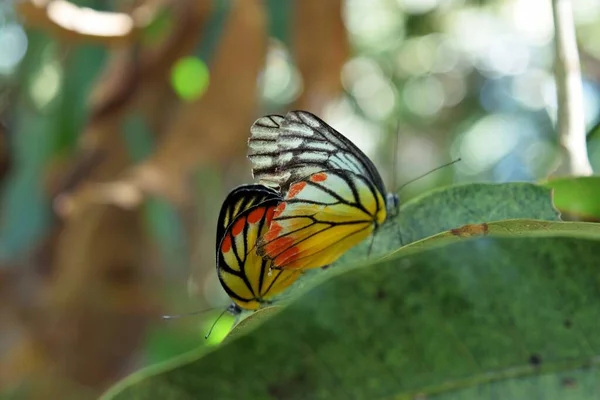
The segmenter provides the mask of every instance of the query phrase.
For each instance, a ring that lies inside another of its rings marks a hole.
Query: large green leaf
[[[562,212],[567,213],[582,218],[600,219],[600,176],[591,176],[589,177],[577,177],[555,178],[544,183],[545,186],[554,190],[554,202],[557,208]]]
[[[477,224],[494,221],[525,218],[552,221],[559,221],[559,214],[552,204],[551,189],[528,183],[507,183],[503,184],[473,184],[457,185],[428,192],[402,205],[396,217],[386,222],[375,235],[373,243],[369,239],[350,251],[340,260],[339,265],[346,265],[354,261],[388,253],[405,245],[442,232],[468,224]]]
[[[412,398],[419,393],[432,398],[568,399],[591,398],[597,393],[598,361],[600,354],[600,308],[596,306],[600,300],[600,225],[555,222],[534,227],[529,234],[518,237],[497,236],[493,233],[480,237],[459,236],[461,240],[418,252],[401,253],[364,267],[332,270],[330,277],[263,322],[253,326],[248,322],[241,328],[247,333],[230,338],[214,351],[203,355],[193,352],[160,367],[140,372],[110,391],[104,398],[130,399],[253,398],[268,399],[325,398]],[[562,230],[559,237],[547,232],[553,230]],[[535,231],[546,230],[544,236],[536,236]]]

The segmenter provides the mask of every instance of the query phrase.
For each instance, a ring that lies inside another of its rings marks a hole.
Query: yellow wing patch
[[[306,269],[322,267],[333,263],[344,253],[370,235],[374,229],[384,222],[387,214],[384,200],[379,192],[370,181],[360,175],[340,169],[312,174],[308,179],[297,182],[291,185],[284,200],[276,208],[268,231],[258,242],[258,253],[268,260],[272,261],[274,269]]]

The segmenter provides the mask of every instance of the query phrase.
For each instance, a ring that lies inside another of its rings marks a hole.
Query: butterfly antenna
[[[399,192],[400,191],[409,184],[429,175],[430,174],[435,172],[441,169],[452,165],[462,160],[461,159],[460,157],[452,161],[437,167],[415,178],[414,178],[400,186],[397,191]]]
[[[179,314],[171,315],[163,315],[161,319],[166,320],[177,319],[183,317],[196,315],[204,313],[208,311],[210,311],[213,309],[207,309],[203,310],[197,311],[192,312]]]
[[[400,118],[396,119],[394,134],[393,146],[392,162],[393,160],[392,169],[392,176],[391,181],[392,187],[397,187],[398,163],[399,142]],[[400,243],[400,247],[404,246],[403,245],[403,239],[400,225],[397,221],[394,225],[395,225],[397,230],[398,236]]]
[[[205,339],[208,339],[210,336],[214,328],[218,322],[222,317],[229,309],[230,308],[225,308],[227,309],[223,310],[216,320],[213,323],[210,328],[208,332],[205,336]]]
[[[372,249],[374,242],[375,236],[377,233],[377,231],[372,234],[374,235],[371,235],[371,240],[369,245],[368,250],[367,258],[369,258],[371,254]]]
[[[395,132],[393,143],[392,166],[391,183],[391,187],[396,187],[397,183],[398,160],[399,140],[399,133],[400,123],[399,119],[396,120],[394,134]]]

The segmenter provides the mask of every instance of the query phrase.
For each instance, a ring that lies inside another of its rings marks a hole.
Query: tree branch
[[[591,175],[593,173],[588,157],[586,143],[585,121],[583,111],[583,99],[580,66],[573,16],[571,0],[552,0],[553,14],[555,30],[555,75],[557,91],[558,108],[557,123],[559,139],[563,154],[563,158],[560,166],[553,174],[563,174],[581,176]]]
[[[86,7],[80,7],[66,0],[30,0],[17,2],[17,9],[27,25],[43,29],[54,34],[63,39],[74,41],[84,41],[97,42],[109,46],[121,46],[132,42],[137,33],[151,22],[157,10],[156,4],[141,6],[130,14],[118,12],[97,11]]]

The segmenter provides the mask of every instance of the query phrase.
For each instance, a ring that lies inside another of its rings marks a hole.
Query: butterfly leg
[[[374,242],[376,233],[377,233],[377,229],[376,232],[375,230],[371,236],[371,240],[368,249],[367,258],[369,258],[370,257]]]
[[[402,234],[402,231],[399,223],[395,223],[397,229],[398,237],[400,243],[400,247],[402,247],[404,246],[404,242]]]

